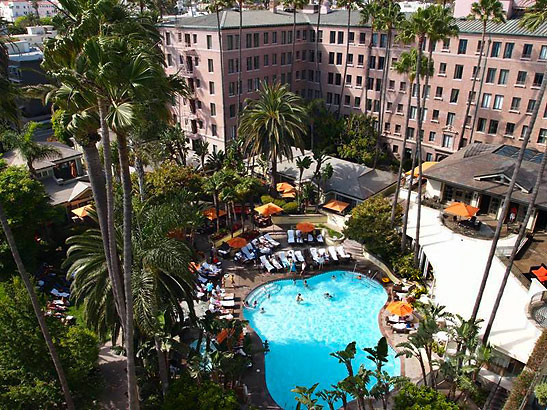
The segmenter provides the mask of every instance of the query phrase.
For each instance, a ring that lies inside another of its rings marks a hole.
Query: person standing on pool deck
[[[296,273],[296,264],[294,260],[291,261],[290,271]]]

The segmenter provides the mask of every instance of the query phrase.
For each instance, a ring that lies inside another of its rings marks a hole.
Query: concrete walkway
[[[99,367],[103,377],[105,385],[99,400],[99,407],[103,409],[114,410],[119,410],[127,408],[126,360],[125,356],[115,354],[111,350],[111,341],[101,347],[99,354]]]

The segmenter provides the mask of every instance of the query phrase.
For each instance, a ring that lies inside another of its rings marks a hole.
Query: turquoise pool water
[[[380,284],[366,278],[358,279],[356,273],[341,271],[333,271],[315,276],[307,280],[308,287],[304,287],[303,280],[282,280],[261,286],[253,291],[247,299],[252,304],[255,299],[258,303],[257,309],[245,309],[244,316],[262,339],[268,341],[270,350],[265,357],[266,384],[271,395],[278,405],[287,410],[294,409],[297,405],[291,390],[297,385],[310,387],[319,381],[318,390],[329,387],[347,376],[346,367],[328,354],[332,352],[344,349],[349,342],[356,341],[358,350],[354,363],[355,371],[362,363],[369,369],[374,369],[362,349],[366,347],[373,347],[382,336],[378,326],[378,313],[386,301],[387,294]],[[384,369],[393,375],[398,375],[400,370],[399,360],[390,352],[389,361]],[[300,292],[304,300],[298,304],[295,299]],[[334,296],[328,300],[323,296],[327,292]],[[260,308],[264,308],[264,313],[260,313]]]

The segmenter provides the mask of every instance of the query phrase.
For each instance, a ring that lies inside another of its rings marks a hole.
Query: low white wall
[[[442,190],[442,182],[434,180],[430,180],[428,179],[426,186],[426,195],[430,198],[436,197],[441,198]]]
[[[316,224],[324,224],[328,222],[327,216],[322,214],[296,214],[294,215],[281,215],[277,216],[273,215],[271,217],[272,223],[278,225],[296,225],[297,223],[304,222]]]
[[[370,253],[363,247],[363,254],[364,258],[379,267],[381,270],[393,283],[397,284],[401,283],[401,280],[397,278],[388,266],[383,262],[372,254]]]

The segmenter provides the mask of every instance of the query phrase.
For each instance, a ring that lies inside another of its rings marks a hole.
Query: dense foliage
[[[352,211],[352,218],[347,222],[345,233],[348,238],[356,240],[364,244],[367,250],[372,253],[389,262],[394,256],[398,255],[400,238],[390,223],[391,209],[391,204],[389,200],[380,196],[376,196],[365,201],[355,207]],[[401,218],[402,210],[398,208],[395,221],[395,227],[401,223]]]
[[[164,200],[170,196],[179,193],[181,189],[185,188],[193,192],[201,192],[203,181],[201,176],[194,171],[193,168],[179,165],[174,161],[166,161],[153,171],[146,174],[146,181],[150,196],[159,201]]]
[[[198,410],[236,410],[240,408],[234,391],[226,391],[219,385],[211,381],[205,381],[199,385],[188,376],[183,376],[172,383],[163,405],[162,410],[169,410],[191,409]]]
[[[451,402],[442,394],[429,387],[423,386],[417,386],[411,383],[407,383],[394,398],[394,410],[457,410],[460,408],[456,404]]]
[[[413,254],[409,253],[392,259],[392,263],[395,274],[399,277],[410,280],[414,281],[418,281],[422,278],[423,274],[420,269],[418,269],[414,266],[413,259]]]
[[[370,166],[374,163],[375,151],[377,136],[377,132],[374,125],[375,121],[374,117],[361,114],[351,114],[345,121],[343,131],[340,135],[340,143],[337,150],[340,157]]]
[[[19,278],[0,284],[0,408],[9,409],[48,409],[60,407],[63,399],[58,380],[43,337],[40,330],[26,290]],[[81,408],[94,397],[98,386],[96,368],[99,352],[97,339],[92,332],[80,326],[68,327],[56,319],[49,319],[48,325],[66,373],[74,398]]]

